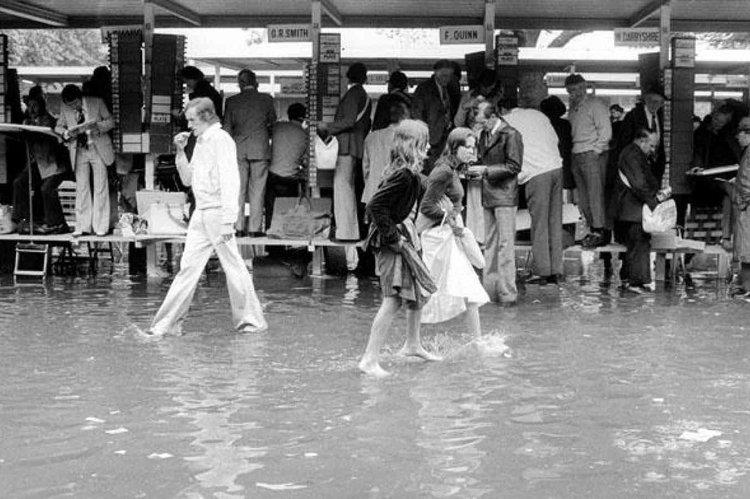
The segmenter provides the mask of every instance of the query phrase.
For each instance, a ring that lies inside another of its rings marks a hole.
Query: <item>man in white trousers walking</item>
[[[239,194],[239,172],[236,155],[236,146],[230,135],[223,130],[211,100],[207,98],[195,98],[187,104],[185,114],[189,127],[197,138],[192,158],[188,163],[184,150],[189,134],[183,133],[174,137],[177,148],[176,164],[183,183],[192,186],[196,204],[189,226],[179,271],[152,323],[148,334],[159,336],[169,333],[180,333],[181,325],[187,313],[200,277],[212,252],[216,251],[226,277],[235,328],[242,331],[260,331],[267,328],[260,303],[256,295],[252,279],[239,252],[234,236]]]

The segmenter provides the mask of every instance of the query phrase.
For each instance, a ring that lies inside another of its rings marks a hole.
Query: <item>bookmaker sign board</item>
[[[470,26],[446,26],[440,27],[440,44],[480,44],[485,42],[485,33],[484,26],[480,25],[472,25]]]
[[[643,47],[656,47],[660,46],[660,34],[658,28],[618,28],[614,30],[614,46]]]
[[[276,24],[276,25],[267,25],[268,41],[269,43],[278,42],[307,42],[311,41],[311,26],[308,24]]]

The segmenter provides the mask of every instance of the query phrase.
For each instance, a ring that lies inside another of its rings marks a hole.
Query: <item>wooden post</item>
[[[671,9],[670,0],[663,0],[660,9],[660,68],[662,72],[669,67],[669,54],[671,38]]]
[[[317,134],[317,123],[321,116],[322,110],[318,108],[317,104],[318,90],[318,68],[320,52],[320,37],[322,13],[321,0],[311,0],[311,24],[312,54],[309,69],[309,79],[310,89],[308,90],[309,140],[309,152],[308,177],[310,193],[313,198],[320,198],[320,189],[317,182],[317,167],[315,161],[314,145]],[[314,109],[311,107],[315,104]]]
[[[222,95],[223,98],[223,93],[221,87],[221,66],[217,64],[217,65],[214,66],[214,85],[215,89]],[[217,110],[218,113],[222,110]]]
[[[494,67],[495,63],[494,44],[495,19],[496,9],[495,0],[485,0],[485,17],[484,21],[485,35],[485,66],[490,67]]]
[[[152,100],[151,93],[151,72],[153,45],[153,39],[155,18],[154,11],[154,5],[150,2],[146,0],[143,5],[144,13],[143,31],[144,45],[144,74],[143,79],[144,125],[143,133],[147,136],[150,130]],[[148,152],[145,158],[145,186],[146,190],[154,190],[155,182],[155,156]]]

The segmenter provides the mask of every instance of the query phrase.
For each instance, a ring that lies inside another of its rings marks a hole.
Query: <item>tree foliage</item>
[[[63,66],[68,65],[77,66],[98,65],[107,63],[107,46],[101,43],[101,38],[99,30],[69,30],[47,29],[45,30],[8,30],[4,31],[9,37],[9,56],[11,65],[22,66]]]
[[[265,41],[266,37],[266,29],[242,28],[242,31],[247,34],[246,43],[248,45],[252,45],[261,44]]]
[[[376,30],[377,34],[382,35],[390,39],[394,39],[407,46],[414,45],[431,45],[438,41],[438,37],[435,32],[426,29],[414,28],[383,28]]]
[[[707,42],[710,47],[718,49],[746,49],[750,48],[750,33],[743,32],[741,33],[705,33],[697,34],[696,37],[700,40]]]

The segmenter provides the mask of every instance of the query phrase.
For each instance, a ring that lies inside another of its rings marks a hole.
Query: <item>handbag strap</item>
[[[364,107],[358,114],[356,118],[355,123],[359,122],[364,116],[371,104],[371,99],[368,94],[366,97],[366,102]]]
[[[310,197],[303,193],[298,198],[295,207],[299,207],[301,205],[302,201],[307,201],[307,205],[309,210],[312,210],[312,203]]]
[[[632,187],[630,183],[626,177],[621,170],[618,169],[618,173],[621,180],[628,188],[632,189]]]

